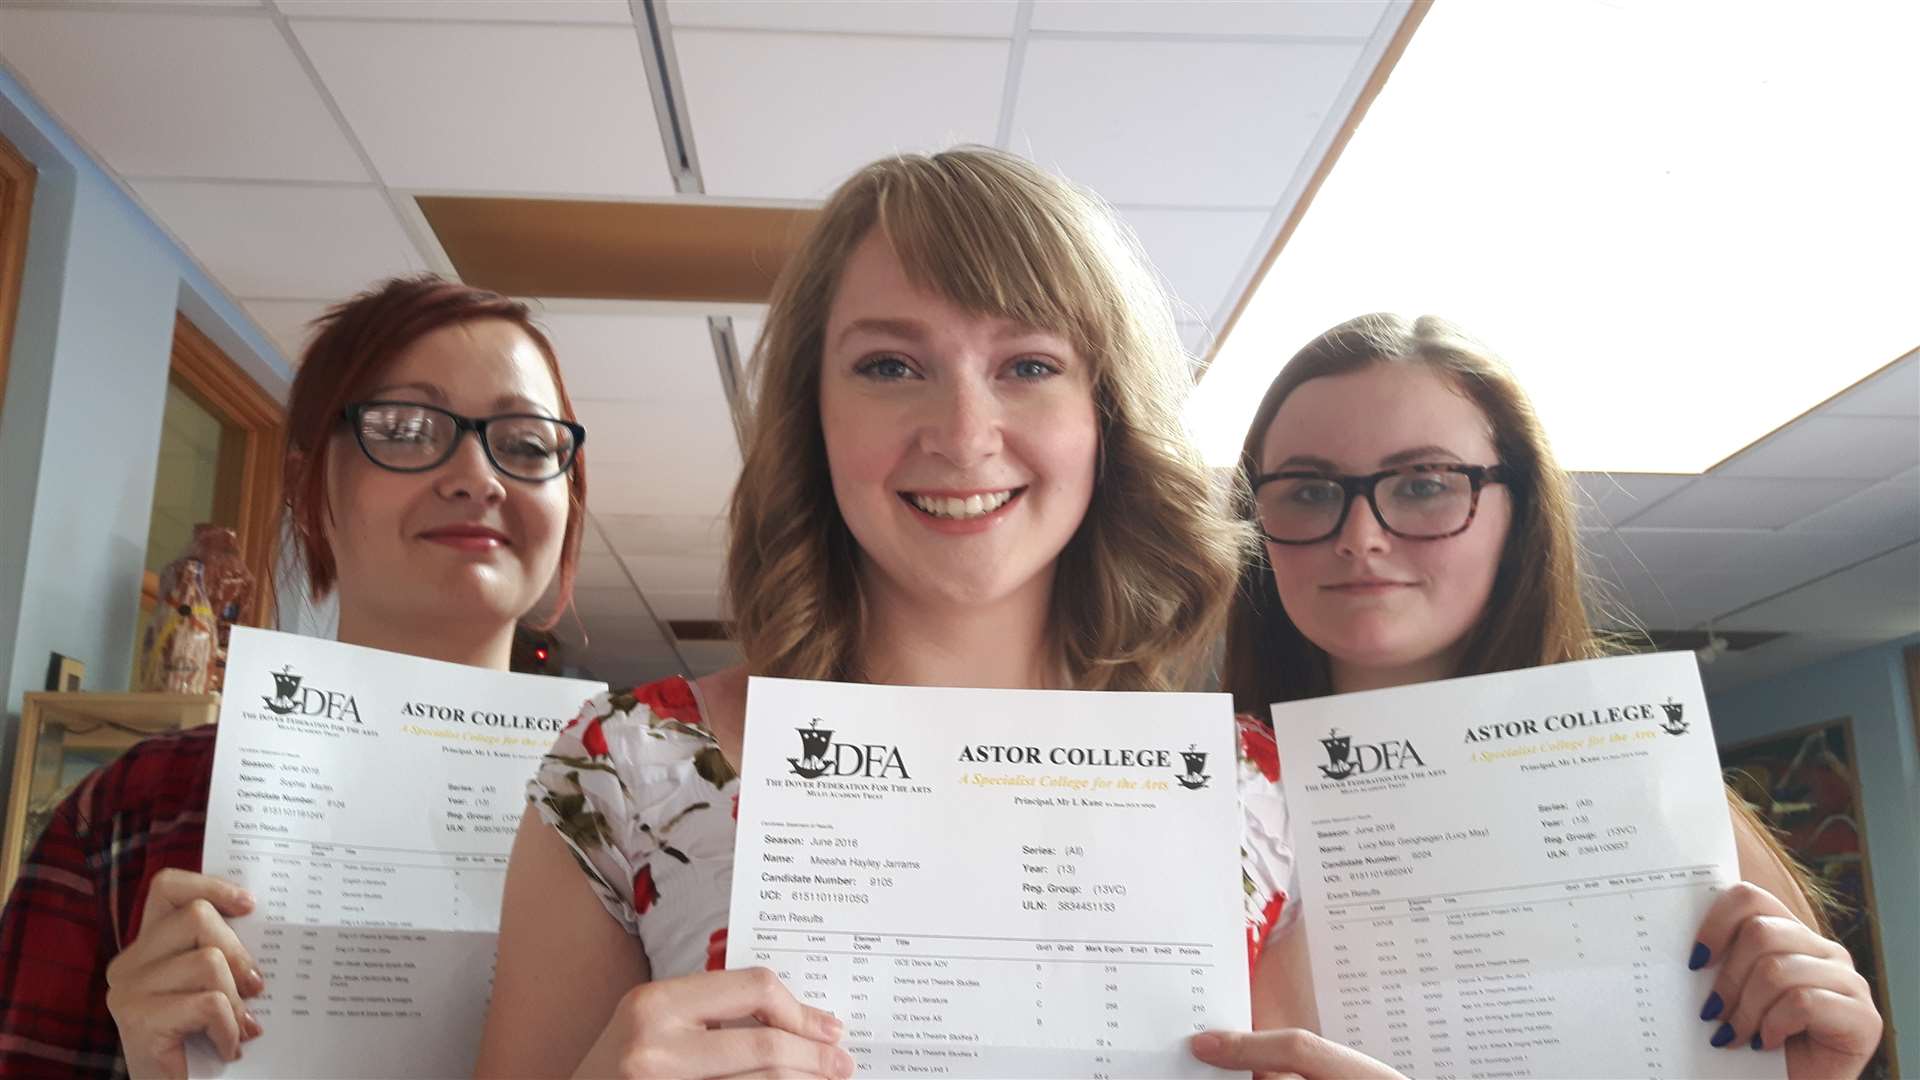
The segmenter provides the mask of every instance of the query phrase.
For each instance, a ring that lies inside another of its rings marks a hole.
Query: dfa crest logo
[[[824,776],[873,779],[911,779],[898,750],[884,745],[870,744],[834,743],[832,728],[819,728],[820,720],[814,717],[809,727],[796,729],[801,741],[800,757],[787,759],[793,774],[806,779],[814,779]]]
[[[1411,741],[1389,740],[1378,743],[1353,746],[1351,736],[1340,734],[1336,728],[1320,741],[1328,756],[1328,763],[1317,767],[1328,780],[1342,780],[1352,776],[1395,770],[1411,766],[1424,767],[1424,763]]]
[[[1683,717],[1684,704],[1676,702],[1670,697],[1667,702],[1660,705],[1666,717],[1666,721],[1660,728],[1668,734],[1677,736],[1687,734],[1689,726]]]
[[[289,667],[271,673],[275,686],[274,696],[261,698],[266,708],[275,715],[284,716],[296,714],[342,721],[350,720],[355,723],[363,723],[355,700],[351,695],[302,685],[304,678]]]
[[[1189,750],[1181,753],[1186,773],[1176,776],[1175,780],[1188,790],[1197,790],[1206,786],[1210,778],[1204,771],[1208,754],[1197,751],[1196,744],[1190,744]]]

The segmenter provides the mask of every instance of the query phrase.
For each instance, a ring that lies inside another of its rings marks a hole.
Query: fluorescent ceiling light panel
[[[1194,394],[1188,420],[1213,463],[1231,464],[1265,386],[1290,356],[1321,331],[1362,312],[1437,313],[1458,322],[1507,358],[1537,404],[1563,465],[1578,470],[1699,473],[1920,343],[1919,85],[1912,80],[1911,45],[1920,38],[1920,3],[1816,9],[1775,3],[1475,2],[1436,3]]]

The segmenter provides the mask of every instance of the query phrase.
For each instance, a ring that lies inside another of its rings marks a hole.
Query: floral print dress
[[[563,731],[528,785],[528,799],[562,836],[609,914],[642,942],[656,980],[724,967],[740,778],[704,722],[695,688],[685,678],[675,676],[639,687],[595,696]],[[1241,857],[1249,963],[1274,929],[1293,916],[1286,892],[1292,870],[1285,806],[1278,789],[1278,755],[1272,736],[1256,719],[1238,717],[1239,748],[1237,778],[1243,810]]]

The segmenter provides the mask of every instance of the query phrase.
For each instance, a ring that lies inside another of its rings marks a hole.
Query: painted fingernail
[[[264,1030],[250,1010],[243,1010],[241,1018],[245,1032],[245,1039],[250,1040],[258,1037]]]
[[[1716,1048],[1725,1047],[1734,1040],[1734,1029],[1728,1024],[1722,1023],[1710,1040],[1710,1045]]]
[[[257,968],[250,968],[247,973],[253,989],[250,993],[255,994],[263,992],[265,985],[265,981],[263,976]]]
[[[1716,1019],[1722,1012],[1724,1004],[1720,995],[1716,991],[1709,994],[1699,1016],[1702,1021],[1710,1021]]]
[[[1711,957],[1711,951],[1702,943],[1695,942],[1688,964],[1690,970],[1698,970],[1706,966]]]
[[[1757,1051],[1761,1051],[1764,1049],[1763,1042],[1761,1035],[1757,1033],[1752,1037],[1749,1045],[1752,1050]]]
[[[844,1034],[845,1027],[843,1022],[836,1016],[829,1014],[824,1014],[822,1020],[822,1026],[828,1037],[837,1040]]]

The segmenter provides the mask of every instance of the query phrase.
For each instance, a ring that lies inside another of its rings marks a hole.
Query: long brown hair
[[[1507,467],[1514,513],[1486,609],[1468,635],[1458,675],[1481,674],[1604,655],[1608,647],[1593,628],[1584,608],[1571,480],[1556,462],[1534,407],[1504,363],[1461,330],[1439,318],[1370,314],[1344,322],[1311,341],[1282,368],[1259,405],[1244,443],[1235,498],[1242,520],[1253,521],[1252,484],[1261,471],[1261,452],[1269,428],[1288,395],[1308,380],[1351,373],[1379,364],[1414,365],[1438,373],[1476,405],[1487,419],[1498,461]],[[1246,564],[1230,610],[1223,679],[1238,711],[1268,719],[1270,703],[1320,696],[1332,692],[1328,656],[1299,631],[1280,603],[1264,544]]]
[[[401,353],[424,336],[443,327],[486,320],[504,320],[526,333],[543,356],[553,379],[563,419],[576,419],[552,345],[521,301],[432,275],[426,274],[391,278],[326,310],[313,324],[317,331],[305,348],[288,398],[287,451],[282,464],[287,518],[300,548],[311,596],[324,598],[336,581],[336,563],[324,529],[333,512],[326,491],[327,464],[333,435],[340,427],[345,406],[371,389]],[[568,472],[569,506],[555,585],[555,609],[539,626],[550,627],[570,603],[584,524],[587,479],[584,447]]]
[[[1185,435],[1179,408],[1191,383],[1167,298],[1128,232],[1097,198],[1015,156],[982,147],[904,156],[874,162],[840,187],[777,283],[753,361],[752,410],[741,477],[731,499],[727,584],[738,639],[753,673],[803,678],[857,679],[865,611],[858,571],[859,551],[832,494],[818,406],[826,318],[845,262],[870,232],[887,239],[912,282],[971,312],[1062,333],[1092,368],[1100,441],[1099,469],[1086,518],[1059,557],[1052,607],[1052,638],[1071,686],[1090,689],[1176,689],[1217,632],[1249,531],[1221,510],[1202,460]]]
[[[1582,569],[1571,480],[1556,462],[1538,416],[1509,368],[1483,345],[1440,317],[1368,314],[1335,326],[1302,348],[1277,374],[1256,412],[1244,442],[1235,497],[1242,520],[1253,521],[1252,484],[1261,471],[1261,453],[1269,429],[1287,397],[1308,380],[1356,372],[1381,363],[1414,366],[1438,373],[1477,406],[1489,424],[1498,461],[1508,469],[1514,512],[1486,608],[1471,630],[1456,677],[1598,657],[1623,650],[1623,643],[1595,630],[1582,594],[1597,596]],[[1246,564],[1229,614],[1223,682],[1238,711],[1271,722],[1270,704],[1332,693],[1328,655],[1306,638],[1283,609],[1264,544]],[[1833,894],[1808,874],[1751,808],[1729,787],[1726,797],[1737,828],[1745,827],[1800,890],[1813,925],[1824,933]]]

